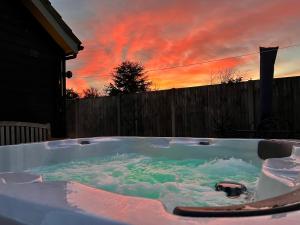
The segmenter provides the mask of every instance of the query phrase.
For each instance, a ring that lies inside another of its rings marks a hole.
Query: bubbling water
[[[104,158],[93,158],[84,160],[41,167],[32,169],[31,172],[41,174],[46,181],[68,180],[75,181],[101,189],[121,194],[156,199],[162,201],[166,208],[171,211],[177,206],[220,206],[244,203],[251,200],[243,195],[235,199],[230,199],[226,197],[225,193],[215,191],[215,183],[222,181],[232,181],[242,183],[247,187],[250,192],[254,191],[260,171],[258,167],[241,159],[231,158],[223,159],[217,158],[208,160],[202,159],[190,159],[178,160],[163,158],[145,156],[140,154],[119,154]]]

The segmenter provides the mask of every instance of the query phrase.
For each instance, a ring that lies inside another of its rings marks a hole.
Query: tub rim
[[[240,217],[255,216],[272,215],[274,214],[295,211],[300,209],[300,187],[297,189],[285,194],[263,200],[250,203],[229,206],[209,207],[186,207],[178,206],[173,209],[173,214],[180,216],[189,217]],[[271,139],[269,140],[265,139],[258,142],[258,148],[257,152],[259,157],[264,160],[271,158],[281,158],[290,156],[292,153],[293,147],[300,147],[300,140],[289,140]]]

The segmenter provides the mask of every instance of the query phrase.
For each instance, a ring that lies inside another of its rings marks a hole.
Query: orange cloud
[[[69,69],[73,70],[75,77],[68,82],[68,86],[80,90],[89,86],[96,86],[100,89],[111,80],[110,72],[125,59],[142,62],[147,70],[197,63],[202,61],[240,55],[250,52],[257,51],[260,45],[276,45],[283,46],[300,41],[300,29],[298,25],[300,21],[300,1],[296,0],[281,1],[277,0],[271,1],[212,1],[206,2],[195,0],[168,0],[164,1],[154,0],[133,0],[121,2],[108,0],[96,1],[92,0],[89,6],[85,6],[86,16],[79,17],[84,21],[74,23],[73,28],[83,39],[85,50],[79,54],[78,59],[68,63]],[[251,72],[251,77],[257,77],[259,54],[242,58],[232,58],[227,60],[181,68],[149,72],[148,77],[155,85],[161,89],[209,84],[211,71],[224,68],[235,68],[241,71]],[[280,74],[289,73],[300,70],[296,68],[287,70],[287,66],[281,66]],[[74,0],[74,4],[80,4],[79,0]],[[296,58],[288,58],[294,62]],[[294,67],[298,67],[299,63],[295,63]],[[81,29],[76,31],[76,26]]]

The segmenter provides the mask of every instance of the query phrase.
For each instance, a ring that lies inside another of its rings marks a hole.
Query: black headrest
[[[263,140],[259,142],[258,147],[258,156],[262,159],[264,160],[270,158],[277,158],[288,157],[291,155],[292,151],[294,145],[297,145],[297,142],[285,140]]]

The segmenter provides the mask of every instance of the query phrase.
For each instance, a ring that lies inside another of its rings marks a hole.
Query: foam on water
[[[227,198],[223,192],[216,192],[214,189],[215,184],[220,181],[235,181],[245,184],[250,192],[254,189],[260,172],[260,168],[242,160],[234,158],[206,160],[200,159],[170,160],[172,159],[150,157],[138,154],[120,154],[104,158],[94,158],[81,161],[77,161],[32,169],[31,172],[42,174],[45,180],[51,181],[58,180],[70,180],[75,181],[113,192],[128,195],[137,196],[161,200],[169,211],[172,211],[175,206],[217,206],[243,203],[250,200],[244,196],[234,199]]]

